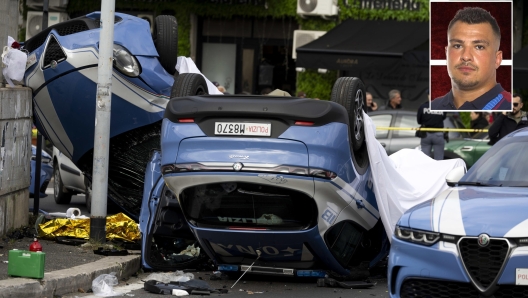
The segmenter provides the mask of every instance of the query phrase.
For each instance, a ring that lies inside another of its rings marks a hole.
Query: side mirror
[[[448,186],[455,186],[459,181],[465,174],[466,173],[466,169],[465,166],[461,166],[453,169],[446,175],[446,182]]]

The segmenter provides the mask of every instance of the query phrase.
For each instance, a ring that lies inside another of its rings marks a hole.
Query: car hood
[[[445,191],[436,198],[416,206],[407,211],[400,219],[399,225],[415,229],[431,231],[455,235],[477,236],[483,232],[493,237],[526,237],[528,233],[528,188],[512,187],[456,187]]]

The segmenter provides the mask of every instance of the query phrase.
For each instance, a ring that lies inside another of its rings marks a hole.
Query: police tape
[[[376,130],[411,130],[416,131],[437,132],[488,132],[488,129],[470,129],[448,128],[430,128],[410,127],[376,127]]]

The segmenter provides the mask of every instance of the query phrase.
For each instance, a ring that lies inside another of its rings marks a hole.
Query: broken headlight
[[[411,242],[428,246],[435,244],[440,238],[440,234],[433,232],[427,232],[419,230],[415,230],[398,226],[396,226],[395,237],[401,240]]]
[[[125,48],[119,45],[115,44],[113,46],[113,63],[116,68],[122,73],[127,76],[132,77],[137,77],[140,73],[140,69],[139,64],[135,57],[128,52]]]

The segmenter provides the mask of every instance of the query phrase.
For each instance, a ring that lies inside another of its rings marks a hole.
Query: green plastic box
[[[41,252],[34,252],[23,250],[10,250],[8,258],[8,275],[13,276],[36,278],[40,279],[44,277],[45,257],[45,253]]]

